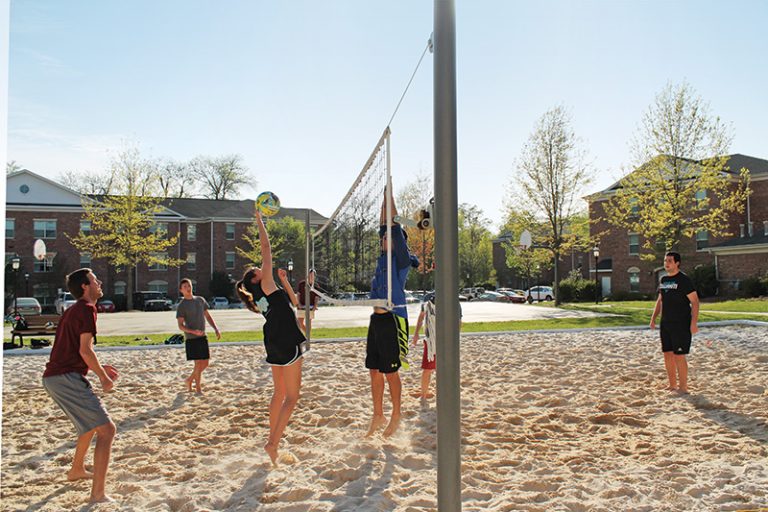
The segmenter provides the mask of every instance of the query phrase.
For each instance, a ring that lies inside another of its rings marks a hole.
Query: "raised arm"
[[[290,283],[287,278],[287,273],[285,269],[280,268],[278,271],[278,276],[283,287],[288,296],[290,301],[293,306],[298,308],[298,300],[296,295]]]
[[[273,270],[273,266],[270,240],[260,212],[257,208],[256,213],[256,221],[259,234],[260,247],[262,259],[261,270],[262,274],[261,281],[262,290],[267,294],[271,293],[276,289],[276,285],[274,281]]]

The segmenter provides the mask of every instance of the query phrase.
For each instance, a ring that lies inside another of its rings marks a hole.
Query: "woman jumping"
[[[261,268],[253,267],[246,271],[241,281],[236,283],[236,291],[247,308],[254,312],[261,312],[266,320],[263,329],[267,363],[271,365],[274,389],[269,408],[270,435],[264,448],[275,465],[277,460],[279,443],[297,402],[301,385],[302,357],[307,348],[306,339],[299,328],[290,300],[286,292],[277,286],[274,280],[270,241],[260,213],[257,209],[256,219],[259,235],[262,263]],[[280,269],[278,273],[284,288],[291,289],[285,271]]]

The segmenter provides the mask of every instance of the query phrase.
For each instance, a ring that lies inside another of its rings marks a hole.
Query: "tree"
[[[294,271],[296,276],[303,275],[307,272],[304,264],[306,243],[305,236],[305,223],[290,216],[286,216],[278,220],[267,219],[266,226],[270,240],[274,265],[275,268],[284,267],[289,259],[294,262]],[[247,248],[236,247],[237,253],[253,265],[260,265],[261,259],[260,244],[258,234],[258,230],[255,221],[248,227],[243,238]]]
[[[492,256],[492,237],[488,228],[489,222],[483,215],[482,211],[476,206],[464,203],[459,206],[458,225],[458,245],[460,278],[466,286],[473,286],[478,283],[484,283],[494,279]]]
[[[120,188],[115,191],[121,195],[106,195],[98,201],[87,198],[83,198],[84,218],[92,223],[90,232],[80,232],[74,237],[69,237],[72,244],[81,251],[90,252],[93,259],[103,259],[109,262],[112,266],[126,270],[127,280],[127,307],[132,310],[133,270],[140,263],[178,266],[185,261],[168,257],[165,251],[177,243],[178,235],[171,237],[163,231],[150,229],[155,225],[154,216],[162,210],[160,199],[142,194],[148,185],[141,180],[147,170],[147,163],[138,157],[138,153],[129,151],[119,154],[113,163],[116,181]]]
[[[683,239],[690,239],[700,232],[706,232],[710,236],[728,235],[728,220],[731,213],[742,212],[749,193],[749,171],[745,169],[729,169],[727,153],[732,137],[729,130],[718,118],[711,115],[708,106],[685,81],[680,86],[667,85],[657,96],[644,116],[639,130],[631,144],[636,170],[623,178],[615,194],[604,205],[607,220],[612,224],[639,234],[643,239],[641,258],[647,261],[660,261],[665,251],[678,248]]]
[[[110,172],[66,171],[60,176],[58,181],[64,186],[81,194],[88,195],[107,195],[111,193],[115,184],[114,173]]]
[[[418,269],[409,273],[407,287],[425,290],[433,288],[432,273],[434,266],[434,250],[435,240],[434,229],[420,229],[416,227],[405,226],[405,232],[407,233],[410,252],[418,257],[419,261]],[[401,216],[412,219],[418,212],[427,208],[434,195],[434,189],[430,173],[420,173],[415,180],[406,184],[398,193],[396,203]]]
[[[194,196],[197,185],[189,164],[178,162],[169,159],[158,162],[157,167],[157,171],[160,194],[165,198],[182,198]]]
[[[525,278],[528,287],[532,286],[531,280],[538,272],[551,268],[553,260],[549,250],[535,247],[522,248],[519,244],[521,234],[525,231],[532,233],[532,238],[541,239],[546,230],[546,224],[538,222],[529,210],[517,210],[507,206],[507,219],[502,227],[502,232],[512,235],[512,241],[502,243],[505,251],[505,265],[514,270],[521,276]]]
[[[8,175],[24,169],[14,160],[7,162],[6,167],[6,174]]]
[[[219,157],[198,157],[192,160],[189,164],[191,175],[201,184],[203,196],[210,199],[220,200],[236,198],[243,185],[255,185],[251,179],[240,155],[228,155]]]
[[[585,151],[580,148],[580,142],[572,128],[570,116],[564,107],[558,106],[546,112],[539,120],[523,149],[519,162],[518,171],[513,183],[519,183],[523,193],[517,204],[527,204],[535,216],[546,224],[546,229],[534,243],[547,248],[552,252],[554,262],[559,261],[561,254],[570,249],[571,238],[567,236],[566,226],[570,224],[574,215],[578,212],[578,202],[584,189],[591,181],[590,171],[585,161]],[[554,264],[554,289],[556,306],[560,303],[558,292],[559,277],[558,264]]]

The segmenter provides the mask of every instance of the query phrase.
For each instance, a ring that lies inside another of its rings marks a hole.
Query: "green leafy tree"
[[[692,238],[699,232],[707,232],[709,236],[727,236],[730,213],[742,212],[749,193],[749,171],[745,169],[729,169],[727,153],[731,140],[730,130],[717,118],[711,115],[708,106],[686,82],[678,86],[667,85],[657,96],[644,116],[639,130],[632,143],[632,147],[636,170],[624,177],[615,193],[604,205],[607,222],[639,234],[643,239],[641,258],[647,261],[661,261],[665,250],[678,249],[681,241]]]
[[[285,216],[278,220],[268,218],[266,225],[272,249],[273,260],[275,268],[281,267],[285,268],[289,260],[293,261],[294,266],[293,275],[297,278],[306,274],[305,252],[306,243],[305,234],[305,223],[290,216]],[[258,230],[255,221],[248,227],[242,238],[245,243],[245,247],[236,247],[237,253],[251,264],[257,266],[261,264],[261,256]]]
[[[490,222],[485,218],[481,209],[474,205],[464,203],[459,206],[458,225],[459,230],[458,240],[460,280],[467,286],[473,286],[477,283],[489,282],[495,279],[492,255],[492,237],[488,226]]]
[[[586,153],[580,146],[580,141],[571,127],[572,121],[565,107],[559,106],[548,111],[541,117],[525,145],[518,162],[518,170],[512,184],[514,190],[518,190],[517,203],[528,205],[535,217],[545,228],[534,241],[534,245],[549,248],[555,261],[559,261],[561,255],[571,250],[574,237],[568,236],[568,227],[579,210],[579,204],[583,190],[591,181],[591,170],[585,162]],[[555,302],[559,304],[558,288],[560,279],[558,266],[554,264],[554,282]]]
[[[505,265],[512,269],[522,277],[524,277],[528,287],[532,286],[532,278],[536,276],[538,272],[552,268],[552,253],[547,249],[532,247],[524,248],[519,245],[520,235],[525,231],[531,232],[533,241],[534,233],[538,240],[546,230],[544,224],[537,221],[531,212],[527,210],[521,211],[508,207],[506,220],[501,231],[511,235],[512,241],[504,242],[503,247],[505,251]]]
[[[132,295],[134,275],[133,269],[140,264],[161,264],[169,266],[178,266],[185,261],[168,257],[167,250],[177,243],[178,235],[171,237],[164,231],[152,229],[155,224],[155,215],[162,211],[159,198],[141,195],[141,191],[147,190],[152,185],[145,183],[147,163],[140,158],[137,152],[127,152],[121,154],[113,164],[113,168],[121,188],[118,195],[103,196],[99,200],[83,199],[84,219],[91,222],[91,232],[79,232],[77,236],[69,237],[72,244],[80,251],[91,252],[92,258],[105,260],[115,267],[126,270],[127,282],[127,308],[132,309]]]

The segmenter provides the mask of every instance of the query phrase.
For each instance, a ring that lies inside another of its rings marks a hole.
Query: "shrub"
[[[612,301],[631,301],[646,300],[650,297],[646,294],[643,294],[639,292],[623,291],[616,291],[609,296]]]
[[[751,277],[741,281],[740,288],[743,296],[748,297],[757,297],[762,296],[766,294],[766,285],[761,278],[757,277]]]
[[[690,276],[700,297],[711,297],[717,295],[718,293],[719,284],[716,277],[716,269],[714,265],[697,265]]]
[[[559,295],[561,302],[587,302],[595,300],[595,291],[596,287],[594,282],[580,277],[574,277],[570,276],[559,283]]]

